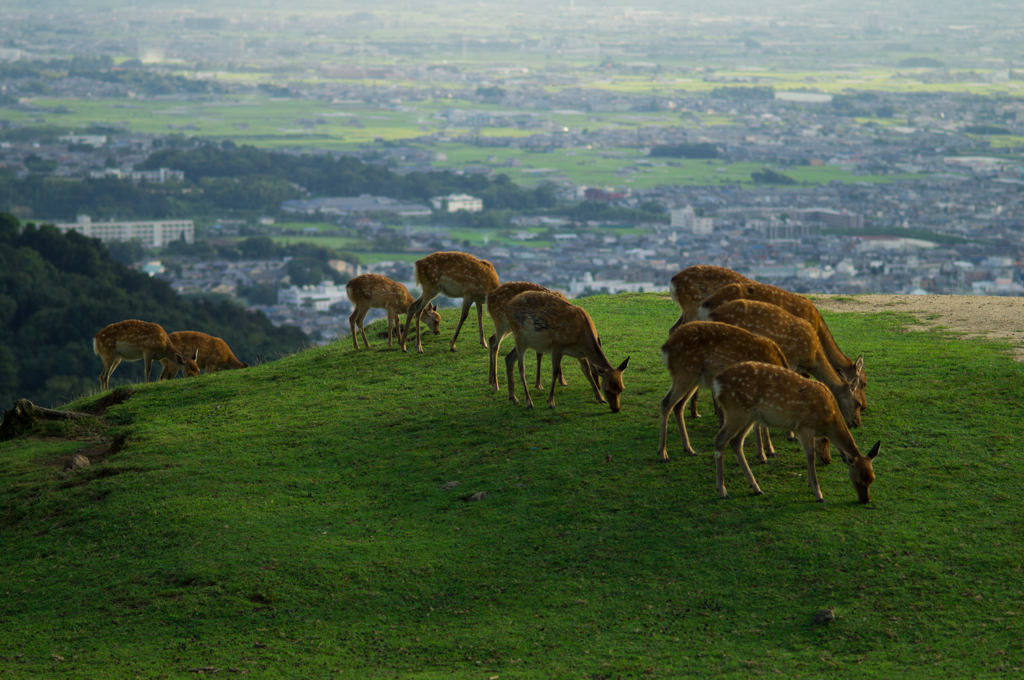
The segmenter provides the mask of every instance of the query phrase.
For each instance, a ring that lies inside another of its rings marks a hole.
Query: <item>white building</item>
[[[336,286],[332,281],[323,281],[315,286],[293,286],[288,289],[278,289],[278,304],[301,307],[310,306],[317,311],[325,311],[335,303],[348,300],[345,288]]]
[[[671,227],[685,230],[700,235],[707,235],[713,233],[713,219],[697,217],[692,206],[686,206],[685,208],[679,209],[673,209],[670,214],[671,216]]]
[[[63,233],[74,231],[86,236],[100,239],[103,242],[138,240],[148,247],[163,247],[175,240],[184,239],[187,244],[194,244],[194,224],[192,220],[163,220],[120,222],[93,222],[88,215],[78,215],[76,223],[58,223],[54,225]]]
[[[103,170],[94,170],[89,172],[90,178],[95,179],[113,178],[132,181],[135,185],[143,181],[162,184],[170,180],[179,181],[184,181],[184,171],[165,168],[151,171],[123,171],[116,168],[107,168]]]
[[[464,194],[450,194],[452,195],[435,197],[431,199],[431,204],[435,210],[442,210],[447,200],[447,212],[455,212],[459,210],[465,210],[472,213],[483,211],[483,201],[479,198]]]
[[[86,144],[95,147],[106,145],[108,139],[106,135],[78,135],[70,134],[58,137],[59,141],[71,144]]]
[[[657,285],[652,282],[629,282],[622,280],[595,280],[590,272],[585,272],[581,281],[575,278],[570,281],[568,297],[575,298],[588,291],[615,294],[623,292],[636,293],[648,293],[652,292],[665,293],[669,292],[668,286]]]

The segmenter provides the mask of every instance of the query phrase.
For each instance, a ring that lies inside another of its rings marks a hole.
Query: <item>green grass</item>
[[[657,351],[678,311],[663,295],[620,295],[579,301],[592,313],[611,361],[631,356],[621,414],[596,403],[573,361],[564,363],[570,386],[556,390],[557,409],[515,407],[486,387],[486,358],[468,321],[455,354],[446,351],[457,313],[445,310],[441,336],[428,336],[423,356],[385,349],[378,339],[370,351],[354,352],[346,340],[251,369],[145,386],[105,416],[107,426],[128,435],[126,447],[105,462],[72,475],[44,464],[88,446],[61,426],[47,431],[51,438],[0,443],[0,574],[0,668],[18,677],[196,677],[196,668],[248,671],[263,677],[567,678],[788,676],[878,678],[991,677],[1024,664],[1024,588],[1019,501],[1024,465],[1019,454],[1024,368],[1005,356],[1006,345],[905,331],[909,315],[825,314],[847,353],[865,355],[871,406],[855,435],[863,448],[882,439],[870,506],[857,504],[839,457],[819,474],[826,504],[815,504],[806,485],[803,455],[777,433],[778,458],[753,470],[766,495],[750,496],[733,459],[726,466],[732,499],[716,498],[711,443],[716,430],[705,395],[705,418],[689,424],[698,457],[684,456],[673,433],[668,464],[657,463],[658,403],[670,383]],[[811,625],[816,611],[833,606],[839,619],[825,627]]]

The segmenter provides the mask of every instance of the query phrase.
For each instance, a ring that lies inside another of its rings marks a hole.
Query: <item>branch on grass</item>
[[[3,419],[0,423],[0,441],[6,441],[18,437],[38,421],[61,420],[76,420],[96,417],[92,415],[78,412],[49,409],[37,406],[27,399],[19,399],[13,402],[13,408],[3,412]]]

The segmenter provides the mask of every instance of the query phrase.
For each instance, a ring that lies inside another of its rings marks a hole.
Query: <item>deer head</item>
[[[440,323],[441,319],[439,314],[437,311],[437,304],[432,305],[428,303],[427,307],[424,311],[421,319],[433,333],[435,335],[440,334]]]
[[[869,488],[875,478],[872,461],[880,452],[880,439],[866,456],[862,456],[858,453],[850,454],[842,451],[843,459],[849,469],[849,476],[861,503],[866,503],[870,501]]]
[[[621,410],[620,397],[624,390],[624,384],[622,378],[622,374],[627,368],[630,359],[629,357],[616,368],[602,368],[591,363],[592,368],[601,378],[600,383],[601,389],[607,400],[612,412],[617,413]]]

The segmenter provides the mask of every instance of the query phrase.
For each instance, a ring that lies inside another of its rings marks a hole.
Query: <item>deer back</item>
[[[187,356],[196,356],[195,362],[199,368],[211,372],[219,370],[247,368],[249,364],[239,361],[226,342],[220,338],[196,331],[180,331],[169,334],[171,341]]]
[[[758,422],[772,428],[779,428],[799,432],[806,428],[812,432],[814,437],[828,437],[842,452],[856,446],[831,392],[821,383],[803,377],[788,368],[753,362],[741,362],[722,371],[713,379],[713,392],[721,407],[728,413],[732,410],[740,410]]]
[[[697,320],[700,303],[724,286],[733,283],[748,283],[750,279],[728,268],[711,265],[695,265],[682,270],[673,276],[670,283],[670,293],[675,304],[681,308],[686,321]]]
[[[792,369],[811,375],[823,383],[833,394],[848,425],[855,427],[861,424],[860,413],[864,406],[863,389],[856,378],[851,382],[833,368],[821,345],[819,337],[809,322],[798,318],[773,304],[753,300],[739,299],[719,305],[708,314],[708,319],[732,324],[771,339],[777,343],[785,355]]]
[[[434,253],[417,261],[414,268],[416,282],[423,290],[425,294],[440,292],[449,297],[458,298],[470,297],[474,299],[484,300],[487,294],[497,288],[500,284],[496,271],[491,263],[462,252],[447,251]]]
[[[528,347],[542,353],[549,353],[556,348],[562,353],[577,357],[601,354],[596,328],[588,314],[582,309],[571,304],[562,295],[541,291],[528,291],[517,296],[507,303],[506,317],[513,332],[518,339],[522,335]]]
[[[496,331],[506,329],[508,324],[506,314],[509,302],[517,296],[525,292],[544,292],[553,294],[564,298],[561,293],[558,293],[538,284],[530,282],[518,281],[501,284],[486,296],[486,308],[494,323]]]
[[[784,353],[791,367],[797,370],[808,372],[820,361],[825,361],[817,335],[810,323],[795,316],[774,304],[754,300],[738,299],[717,306],[708,313],[707,320],[730,324],[768,338],[774,341]]]
[[[408,308],[415,300],[404,285],[382,275],[369,273],[360,275],[349,280],[346,285],[346,293],[354,306],[361,307],[391,309],[400,313],[406,313]]]
[[[708,321],[696,321],[684,324],[675,331],[661,349],[663,361],[672,375],[697,377],[708,388],[712,378],[726,368],[740,362],[755,361],[786,367],[790,364],[776,342],[741,328],[723,323]]]

